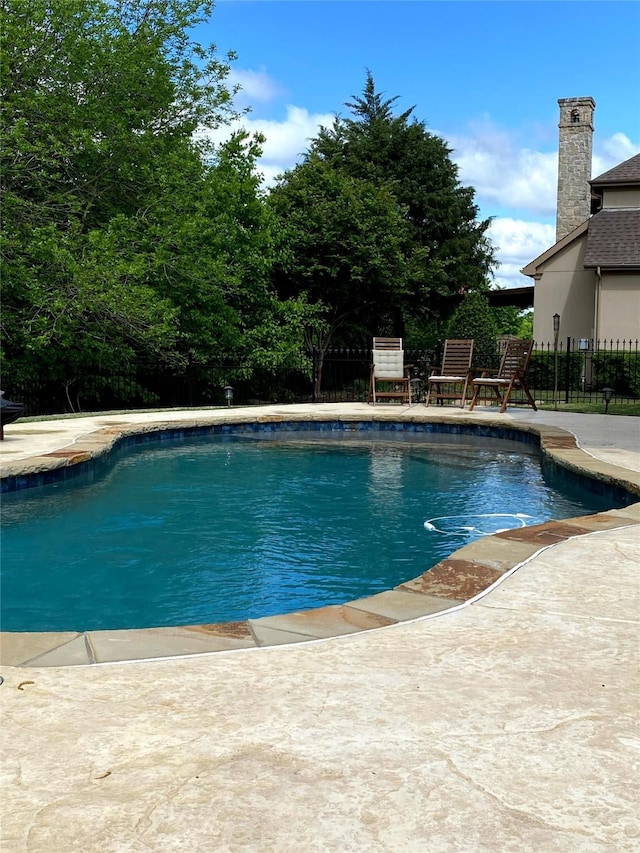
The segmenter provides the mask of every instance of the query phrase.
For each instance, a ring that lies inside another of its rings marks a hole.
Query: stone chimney
[[[558,99],[560,109],[556,241],[561,239],[589,218],[591,210],[591,192],[589,183],[591,176],[592,157],[593,121],[595,102],[591,97]]]

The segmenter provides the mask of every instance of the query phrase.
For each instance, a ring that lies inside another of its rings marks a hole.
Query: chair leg
[[[461,403],[460,404],[462,409],[465,409],[464,408],[466,401],[468,385],[468,376],[464,381],[461,399]]]
[[[472,411],[475,406],[482,387],[482,383],[475,386],[475,390],[470,406],[469,411]],[[499,390],[495,386],[491,386],[496,395],[498,404],[504,405],[504,400]],[[503,409],[500,410],[503,411]]]
[[[521,379],[520,385],[526,396],[530,404],[534,411],[537,411],[537,407],[533,398],[526,384]]]
[[[503,398],[500,410],[500,414],[504,413],[507,407],[509,399],[515,383],[513,379],[512,379],[508,386]]]
[[[476,384],[473,396],[470,404],[469,411],[473,411],[474,407],[475,407],[480,390],[481,386]]]
[[[427,393],[425,401],[425,407],[428,407],[430,402],[432,386],[432,382],[428,382],[427,389]]]

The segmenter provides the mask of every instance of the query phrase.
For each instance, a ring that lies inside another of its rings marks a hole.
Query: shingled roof
[[[637,154],[590,181],[592,187],[604,185],[621,184],[640,184],[640,154]]]
[[[584,268],[593,268],[597,267],[635,269],[640,269],[640,208],[628,209],[603,209],[591,218],[588,225],[587,244],[584,261]],[[637,159],[640,165],[640,155],[638,155]]]

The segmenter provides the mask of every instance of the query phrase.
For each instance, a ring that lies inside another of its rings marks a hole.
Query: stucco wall
[[[543,274],[535,283],[534,300],[534,339],[539,343],[553,343],[553,315],[557,312],[561,316],[559,339],[564,342],[567,337],[578,338],[591,338],[594,333],[595,296],[596,276],[594,270],[584,270],[583,265],[586,243],[586,233],[561,250],[544,265]]]
[[[628,188],[608,188],[603,191],[603,208],[619,208],[640,207],[640,187],[630,187]]]
[[[598,333],[599,340],[633,340],[640,339],[640,274],[606,273],[602,275],[598,309],[599,314]]]

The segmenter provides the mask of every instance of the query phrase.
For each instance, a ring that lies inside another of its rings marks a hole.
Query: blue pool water
[[[612,501],[563,485],[560,492],[541,467],[539,451],[513,442],[439,435],[417,437],[394,435],[341,437],[281,434],[261,437],[233,436],[186,438],[127,449],[89,482],[68,482],[4,496],[2,510],[1,626],[4,631],[88,630],[208,623],[246,619],[343,602],[387,589],[418,575],[473,539],[493,531],[610,508]]]

